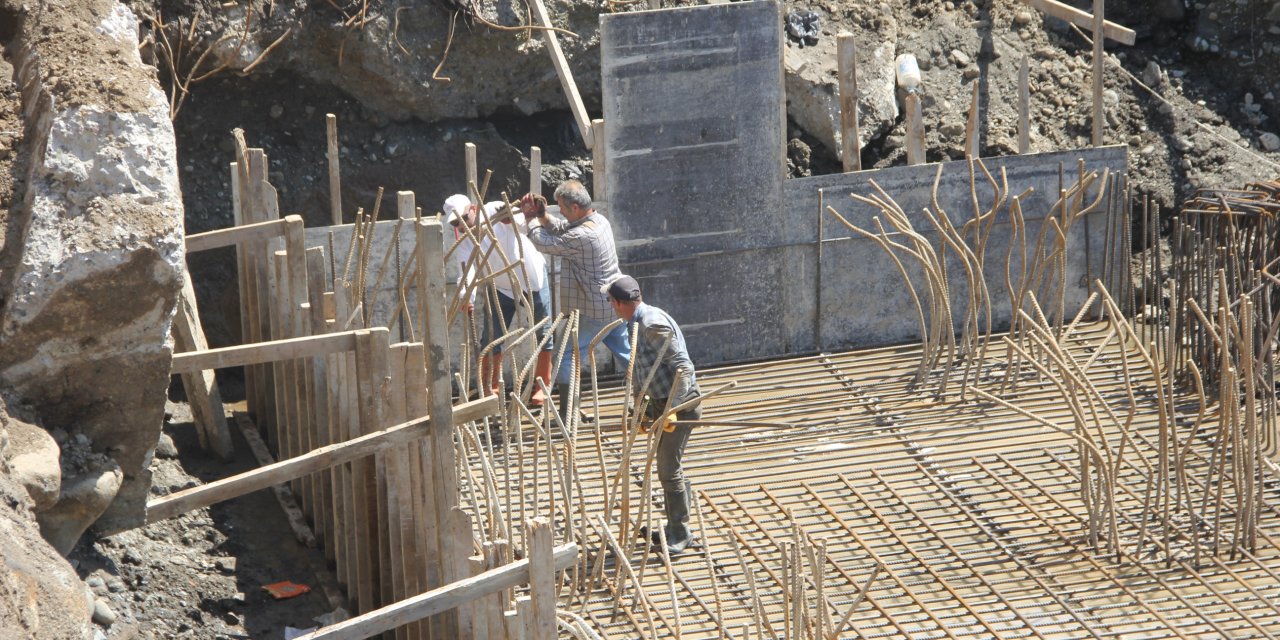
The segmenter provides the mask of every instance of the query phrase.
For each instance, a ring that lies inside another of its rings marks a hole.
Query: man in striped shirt
[[[558,290],[562,310],[568,313],[576,310],[580,312],[578,343],[582,367],[588,357],[587,348],[592,338],[614,318],[608,298],[600,289],[620,275],[611,224],[593,208],[590,194],[579,181],[569,180],[559,185],[553,195],[565,220],[548,217],[543,199],[529,194],[521,199],[520,206],[528,225],[528,238],[542,254],[561,257],[562,270]],[[602,341],[625,367],[630,359],[631,348],[625,327],[619,326],[607,333]],[[562,417],[566,415],[565,398],[573,374],[570,355],[566,354],[558,370],[556,380],[561,399]]]

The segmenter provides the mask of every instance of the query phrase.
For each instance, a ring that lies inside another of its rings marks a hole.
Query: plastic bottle
[[[900,55],[895,59],[896,77],[896,81],[898,86],[907,92],[914,92],[918,90],[921,82],[921,75],[916,58],[911,54],[905,53]]]

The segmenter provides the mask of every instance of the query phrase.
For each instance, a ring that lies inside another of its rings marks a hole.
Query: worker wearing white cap
[[[462,282],[468,286],[477,279],[501,272],[509,264],[518,265],[509,271],[490,280],[497,294],[497,305],[489,304],[489,310],[482,322],[481,349],[501,337],[504,327],[511,327],[518,305],[531,304],[534,324],[550,315],[550,290],[545,259],[523,234],[524,220],[522,214],[502,215],[506,205],[499,201],[489,202],[482,208],[474,206],[466,195],[457,194],[446,199],[443,207],[447,222],[453,226],[462,239],[456,254],[466,270]],[[503,354],[501,343],[492,346],[491,353],[481,358],[478,371],[482,393],[500,393],[499,382]],[[534,375],[546,385],[551,385],[552,341],[548,339],[539,352]],[[531,406],[542,406],[546,401],[541,386],[536,386],[530,401]],[[545,335],[545,324],[536,334],[540,342]],[[487,290],[477,286],[471,293],[471,304],[475,301],[476,290]],[[480,256],[473,265],[472,257],[478,250]]]

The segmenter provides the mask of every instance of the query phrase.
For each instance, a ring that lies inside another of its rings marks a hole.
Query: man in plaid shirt
[[[667,522],[665,529],[667,549],[671,553],[679,553],[690,545],[692,537],[688,527],[689,501],[692,487],[684,475],[682,456],[692,430],[690,422],[701,419],[701,407],[696,403],[678,412],[673,423],[663,413],[669,406],[673,408],[700,397],[695,371],[681,329],[668,313],[661,309],[643,302],[640,287],[634,278],[623,275],[602,289],[607,295],[615,315],[637,326],[632,377],[636,406],[652,424],[651,428],[660,429],[656,458],[658,475],[664,492],[664,505]],[[651,538],[655,545],[662,542],[656,532]],[[643,385],[652,373],[652,378],[646,390]]]
[[[578,342],[582,362],[588,357],[586,350],[592,338],[614,318],[607,296],[600,289],[620,275],[612,231],[609,221],[593,209],[590,193],[579,181],[569,180],[559,185],[553,195],[565,220],[560,220],[546,215],[545,202],[529,193],[521,199],[520,206],[528,225],[528,238],[541,253],[562,258],[562,271],[558,290],[562,308],[566,313],[576,310],[580,311]],[[629,363],[631,350],[626,328],[619,326],[610,331],[602,341],[625,366]],[[565,355],[557,372],[557,388],[562,399],[567,398],[568,385],[573,374],[569,355]],[[567,416],[566,402],[561,400],[562,417]]]

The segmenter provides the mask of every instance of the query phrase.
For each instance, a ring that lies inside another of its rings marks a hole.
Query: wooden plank
[[[287,484],[275,484],[271,487],[298,542],[309,548],[315,548],[318,544],[313,532]],[[275,461],[250,418],[242,412],[235,412],[234,417],[251,451],[261,468],[273,466]]]
[[[267,158],[263,150],[249,148],[244,151],[244,166],[242,178],[245,222],[254,223],[278,219],[278,205],[275,199],[275,191],[267,181],[268,171]],[[271,263],[266,241],[256,240],[247,244],[255,282],[253,292],[255,299],[253,305],[257,329],[252,342],[265,342],[284,337],[277,334],[278,328],[271,325],[271,312],[273,301],[269,290],[271,269]],[[255,416],[255,422],[269,434],[275,429],[276,401],[273,366],[265,363],[257,368],[263,383],[258,388],[261,404],[261,416]]]
[[[1092,145],[1097,148],[1103,145],[1105,119],[1103,94],[1104,48],[1105,39],[1096,35],[1104,30],[1105,0],[1093,0],[1093,18],[1091,28],[1093,36],[1092,65]]]
[[[605,122],[601,119],[595,119],[590,122],[593,139],[601,142],[591,148],[593,155],[593,177],[592,192],[595,201],[607,201],[607,164],[605,136]]]
[[[289,370],[293,359],[280,361],[275,361],[269,364],[272,373],[271,402],[273,409],[273,419],[269,421],[265,430],[269,447],[284,457],[292,457],[293,453],[289,442],[290,420],[290,402],[292,395],[289,391]],[[268,283],[267,291],[269,296],[267,301],[270,311],[270,324],[273,337],[281,340],[296,337],[288,329],[289,324],[286,320],[287,294],[284,289],[288,286],[284,275],[285,267],[285,256],[283,250],[270,253],[271,278]],[[293,490],[297,491],[297,483],[296,480],[289,482]]]
[[[338,483],[335,494],[339,509],[340,531],[336,533],[340,541],[340,551],[337,555],[340,575],[343,579],[349,601],[355,602],[356,548],[354,518],[354,501],[352,467],[350,463],[333,466]],[[335,361],[338,371],[329,389],[334,399],[334,409],[337,415],[334,425],[335,443],[354,439],[352,423],[357,419],[354,409],[354,352],[343,352],[329,356]],[[339,286],[333,294],[335,310],[338,314],[350,314],[350,299],[349,290]]]
[[[543,27],[542,34],[553,61],[555,68],[586,149],[590,150],[594,149],[595,143],[590,120],[566,59],[561,48],[543,0],[532,0],[531,4],[537,23]]]
[[[356,582],[358,606],[360,613],[370,611],[389,602],[384,599],[382,550],[385,546],[383,539],[385,524],[380,519],[380,497],[378,489],[378,470],[383,466],[363,457],[353,461],[353,473],[356,505],[355,522],[357,533],[359,571]],[[356,381],[359,419],[357,423],[360,435],[370,434],[383,429],[384,406],[382,400],[388,391],[384,386],[387,370],[387,350],[389,342],[389,332],[385,327],[358,330],[356,336]]]
[[[530,158],[530,170],[529,193],[538,194],[542,194],[542,174],[541,151],[540,147],[534,146],[530,148],[529,160]]]
[[[410,476],[413,489],[412,502],[413,526],[417,534],[414,540],[419,561],[416,567],[416,589],[414,595],[442,586],[440,579],[439,525],[437,521],[431,473],[427,465],[433,457],[430,438],[421,438],[416,441],[417,446],[409,446],[410,466]],[[423,343],[410,343],[405,354],[405,379],[404,388],[406,411],[408,415],[424,415],[428,413],[425,359],[425,349]],[[429,621],[423,620],[419,625],[419,635],[424,638],[432,637]]]
[[[858,92],[855,53],[856,47],[854,34],[843,32],[837,36],[837,59],[839,98],[841,113],[841,155],[843,172],[862,171],[860,153],[860,137],[857,109]]]
[[[480,205],[478,193],[472,191],[471,185],[475,185],[476,190],[479,190],[477,155],[477,148],[474,143],[468,142],[464,144],[466,192],[473,205]]]
[[[310,405],[314,438],[314,449],[334,444],[328,387],[329,365],[327,356],[315,356],[309,362]],[[328,329],[323,310],[325,259],[323,247],[315,247],[306,250],[308,290],[308,313],[305,317],[304,335],[324,334]],[[325,557],[328,562],[335,562],[335,543],[336,511],[333,498],[334,472],[331,468],[317,474],[317,488],[318,492],[313,520],[321,540]]]
[[[405,600],[298,637],[298,640],[360,640],[411,621],[420,619],[446,611],[500,590],[514,587],[528,581],[531,568],[530,559],[526,558]],[[568,543],[554,548],[551,552],[552,571],[561,571],[573,565],[579,552],[576,543]]]
[[[191,510],[214,504],[281,483],[304,474],[312,473],[398,446],[405,445],[428,434],[432,428],[430,416],[423,416],[385,429],[321,448],[295,458],[284,460],[217,481],[176,492],[148,503],[148,523],[160,521]],[[488,397],[458,405],[450,411],[452,420],[466,422],[497,414],[498,406],[496,397]]]
[[[336,115],[329,112],[326,116],[327,160],[331,216],[331,223],[336,226],[342,224],[339,145],[338,141]]]
[[[355,330],[322,335],[298,337],[259,343],[219,348],[205,351],[175,354],[170,371],[176,374],[265,363],[289,359],[310,357],[353,350],[355,346]]]
[[[300,215],[289,215],[282,219],[286,222],[285,239],[286,269],[289,317],[291,324],[287,329],[292,337],[302,337],[308,335],[305,329],[308,302],[306,254],[304,244],[304,223]],[[292,360],[290,386],[293,397],[291,433],[293,448],[290,458],[315,448],[313,432],[315,428],[310,399],[311,377],[309,358]],[[299,492],[304,512],[311,518],[315,517],[318,498],[317,479],[310,474],[299,478]]]
[[[428,465],[431,475],[431,486],[434,493],[435,518],[441,527],[439,545],[441,564],[441,581],[446,584],[462,578],[465,570],[465,558],[471,554],[469,541],[452,534],[448,524],[458,503],[457,464],[453,442],[454,426],[450,414],[440,409],[451,405],[452,387],[449,357],[451,352],[449,330],[446,314],[448,301],[446,296],[442,226],[440,220],[420,220],[416,226],[419,317],[423,319],[429,412],[445,417],[433,426],[430,437],[432,459]],[[458,615],[445,613],[437,624],[446,630],[464,627]]]
[[[905,97],[906,115],[906,148],[908,165],[917,165],[925,162],[925,139],[922,119],[920,95],[910,91]]]
[[[408,469],[407,447],[398,447],[382,452],[382,478],[386,499],[386,516],[384,521],[389,544],[384,556],[391,579],[390,602],[396,602],[416,593],[408,591],[409,575],[416,559],[411,555],[415,552],[412,507],[408,497],[411,491]],[[384,399],[385,421],[392,424],[399,423],[407,419],[404,396],[400,391],[404,385],[405,371],[404,360],[407,350],[405,342],[389,346],[387,357],[388,374],[387,381],[387,393]],[[406,625],[394,629],[395,640],[408,640],[410,630]]]
[[[527,556],[530,560],[529,570],[530,593],[532,601],[531,640],[555,640],[556,636],[555,612],[557,595],[554,575],[556,563],[552,546],[552,531],[549,523],[545,518],[539,517],[528,521],[525,535]]]
[[[491,593],[473,600],[469,605],[474,612],[473,623],[471,630],[472,640],[500,640],[500,638],[492,638],[488,623]],[[478,555],[467,558],[471,576],[480,575],[492,567],[486,566],[485,555]]]
[[[1092,15],[1079,9],[1055,0],[1021,0],[1026,4],[1043,13],[1076,25],[1082,29],[1092,30],[1094,26],[1094,19]],[[1104,33],[1106,38],[1132,47],[1136,40],[1136,32],[1114,22],[1104,21]]]
[[[979,83],[975,81],[972,86],[972,94],[966,124],[965,159],[976,159],[980,157],[979,101]]]
[[[214,371],[209,370],[185,374],[181,376],[202,448],[225,460],[235,453]],[[177,351],[198,351],[207,350],[207,343],[200,321],[197,303],[189,272],[183,269],[183,285],[177,306],[174,322],[175,347]]]
[[[250,290],[251,284],[249,253],[248,247],[236,246],[237,290],[239,303],[240,337],[241,342],[260,342],[260,338],[252,337],[251,319],[253,315],[250,309],[251,301],[255,298]],[[233,224],[238,226],[245,223],[242,215],[241,172],[237,161],[229,164],[233,212]],[[246,403],[251,414],[259,409],[259,382],[253,367],[244,367]]]
[[[251,242],[269,239],[283,234],[285,229],[285,220],[271,220],[267,221],[220,229],[190,235],[186,237],[186,250],[188,254],[231,246],[239,246]]]
[[[1029,154],[1030,121],[1029,116],[1029,57],[1024,55],[1021,64],[1018,81],[1018,115],[1019,119],[1018,132],[1018,154]]]

